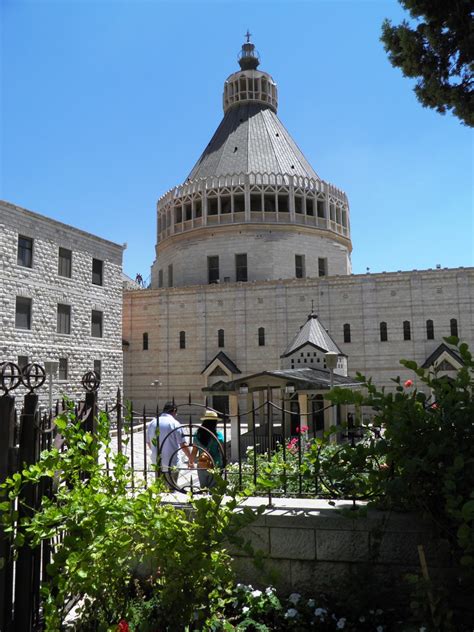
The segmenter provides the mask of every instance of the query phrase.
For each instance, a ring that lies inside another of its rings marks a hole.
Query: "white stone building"
[[[33,361],[43,364],[46,359],[59,362],[58,374],[54,381],[54,398],[64,394],[75,399],[84,397],[80,379],[88,370],[96,370],[101,376],[100,400],[111,400],[122,383],[123,366],[121,325],[122,321],[122,259],[124,247],[83,231],[6,202],[0,203],[0,360],[16,362],[21,366]],[[47,398],[47,384],[41,390],[42,399]]]
[[[277,87],[271,76],[256,69],[260,63],[252,42],[243,44],[239,71],[231,75],[224,84],[224,119],[186,180],[160,198],[157,208],[157,243],[151,288],[124,292],[124,391],[138,409],[174,396],[179,401],[186,401],[189,392],[193,401],[203,401],[202,389],[220,380],[230,381],[246,375],[283,368],[282,354],[314,309],[342,353],[350,376],[360,372],[373,377],[377,384],[392,387],[391,377],[408,375],[398,362],[402,358],[413,359],[420,364],[435,356],[446,335],[454,334],[473,345],[474,272],[472,268],[445,269],[352,275],[350,257],[351,250],[349,205],[346,194],[318,177],[277,116]]]

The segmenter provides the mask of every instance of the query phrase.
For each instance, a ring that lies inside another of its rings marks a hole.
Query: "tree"
[[[474,34],[472,27],[471,15],[474,8],[474,0],[398,0],[410,14],[415,23],[404,20],[400,25],[394,27],[388,18],[383,22],[381,40],[393,66],[401,68],[404,76],[419,79],[414,89],[417,97],[424,107],[430,107],[443,114],[450,111],[466,125],[474,126],[473,90],[474,56]]]

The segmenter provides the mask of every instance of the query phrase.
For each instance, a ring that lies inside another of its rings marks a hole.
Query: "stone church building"
[[[230,75],[224,85],[223,102],[224,118],[185,181],[160,197],[157,207],[157,242],[150,287],[125,290],[123,305],[124,369],[125,396],[133,400],[136,410],[174,396],[178,403],[187,401],[189,392],[193,401],[203,401],[203,389],[212,394],[212,384],[232,381],[246,376],[285,368],[285,350],[309,317],[316,315],[345,360],[349,376],[359,372],[372,377],[378,385],[392,386],[391,377],[409,375],[399,363],[400,358],[414,359],[421,365],[443,359],[443,368],[448,371],[456,365],[456,355],[442,343],[445,336],[457,335],[473,346],[473,268],[441,269],[352,275],[350,210],[347,194],[318,176],[277,116],[278,98],[277,84],[269,74],[259,70],[259,58],[252,42],[245,42],[239,57],[240,70]],[[302,353],[292,359],[294,368],[311,368],[312,355]],[[216,390],[214,405],[223,407],[222,395]]]

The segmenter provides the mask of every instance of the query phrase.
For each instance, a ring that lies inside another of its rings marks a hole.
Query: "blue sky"
[[[351,209],[354,273],[402,270],[473,265],[472,164],[471,132],[456,119],[421,107],[411,89],[413,82],[391,67],[379,39],[384,16],[398,23],[405,15],[395,0],[270,1],[258,2],[216,0],[212,2],[82,0],[3,0],[1,7],[1,198],[128,246],[123,267],[132,277],[139,271],[146,279],[154,256],[157,198],[185,179],[222,118],[221,98],[224,79],[238,68],[236,59],[248,27],[261,57],[261,69],[270,73],[279,85],[279,116],[319,175],[348,193]]]

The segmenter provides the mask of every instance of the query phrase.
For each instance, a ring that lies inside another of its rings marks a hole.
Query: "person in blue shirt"
[[[215,485],[215,478],[210,470],[222,468],[224,463],[223,462],[224,438],[221,432],[217,430],[217,424],[220,419],[217,412],[211,410],[207,410],[201,419],[202,423],[200,428],[194,434],[191,462],[195,462],[198,454],[197,463],[197,469],[201,489],[208,489]]]

